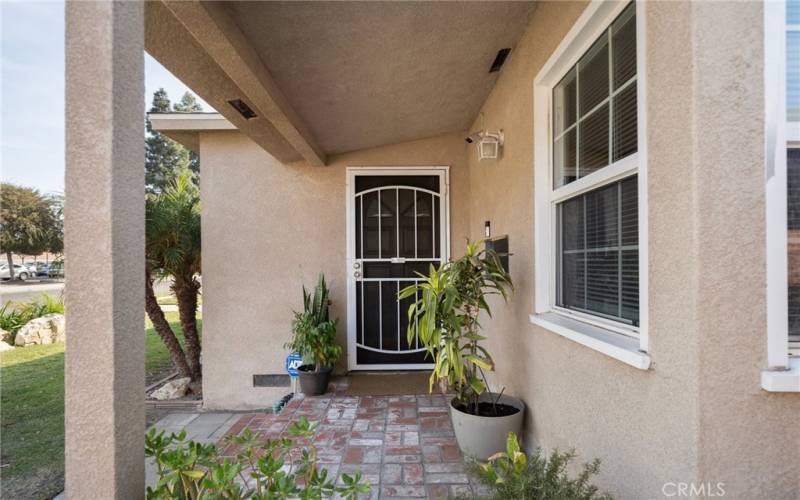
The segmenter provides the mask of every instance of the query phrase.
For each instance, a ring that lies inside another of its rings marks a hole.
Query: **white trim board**
[[[218,113],[148,113],[148,117],[154,130],[161,131],[198,131],[221,130],[237,130],[236,126]]]
[[[765,143],[766,215],[767,313],[767,368],[774,370],[786,369],[788,365],[788,312],[787,199],[786,130],[785,46],[786,38],[784,29],[765,29],[764,51],[765,117]],[[783,2],[765,2],[764,7],[764,26],[785,26],[785,6]]]

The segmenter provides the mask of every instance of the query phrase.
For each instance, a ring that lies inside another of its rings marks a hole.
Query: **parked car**
[[[26,268],[29,272],[30,273],[30,277],[35,277],[38,275],[37,272],[37,267],[36,263],[29,263],[27,264],[23,263],[22,266]]]
[[[20,264],[14,264],[14,269],[15,279],[18,279],[22,281],[26,281],[29,278],[36,275],[31,273],[29,268]],[[9,264],[5,263],[0,265],[0,279],[5,280],[10,280],[10,270],[8,265]]]
[[[48,272],[47,276],[51,278],[59,278],[64,276],[64,260],[56,260],[51,263],[48,267]]]
[[[40,277],[45,277],[49,276],[49,264],[44,262],[36,262],[32,263],[36,268],[36,275]]]

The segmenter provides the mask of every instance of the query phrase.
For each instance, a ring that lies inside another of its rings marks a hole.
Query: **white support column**
[[[144,109],[143,2],[96,2],[68,1],[66,5],[66,188],[65,217],[67,340],[65,378],[65,430],[66,492],[68,499],[134,499],[144,497],[143,433],[145,428],[144,397],[144,156]]]

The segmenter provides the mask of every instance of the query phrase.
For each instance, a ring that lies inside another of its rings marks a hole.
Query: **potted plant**
[[[302,355],[304,363],[298,368],[301,390],[305,395],[319,395],[326,392],[333,366],[340,357],[342,352],[341,348],[336,342],[336,320],[329,319],[329,292],[322,272],[312,297],[303,286],[303,311],[295,311],[292,326],[293,338],[284,346]]]
[[[498,293],[506,302],[513,289],[511,278],[503,268],[497,254],[492,250],[480,249],[484,245],[480,242],[468,243],[465,255],[438,268],[430,267],[428,276],[422,275],[419,282],[402,290],[399,297],[406,298],[418,295],[418,300],[411,305],[408,312],[409,322],[408,334],[409,342],[417,335],[435,364],[430,379],[430,391],[436,381],[456,392],[450,404],[450,413],[457,440],[462,451],[467,455],[483,460],[503,449],[509,432],[521,435],[524,407],[522,401],[507,395],[488,392],[484,371],[494,369],[492,358],[480,342],[486,338],[481,336],[480,312],[492,316],[486,297]]]

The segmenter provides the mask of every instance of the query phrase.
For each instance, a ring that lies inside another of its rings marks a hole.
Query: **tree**
[[[199,159],[196,154],[175,141],[154,130],[148,117],[146,119],[145,158],[145,176],[146,188],[148,192],[159,192],[170,182],[175,172],[188,168],[194,172],[199,174]],[[165,90],[161,88],[154,93],[150,113],[171,113],[171,106],[169,98]],[[186,92],[179,103],[172,106],[172,111],[179,112],[200,112],[202,108],[191,93]]]
[[[59,198],[41,195],[36,189],[19,186],[9,183],[1,183],[0,188],[0,252],[5,252],[10,270],[10,278],[14,280],[14,271],[12,253],[36,255],[45,251],[60,252],[63,248],[63,223],[60,215],[62,211]]]
[[[202,112],[202,107],[197,101],[194,95],[188,91],[184,93],[184,94],[179,102],[173,104],[173,110],[177,112]]]
[[[56,254],[61,254],[64,249],[64,198],[63,194],[49,194],[47,197],[50,203],[50,207],[53,214],[54,220],[48,239],[46,251]]]
[[[200,285],[196,277],[201,270],[200,196],[193,171],[186,168],[175,173],[173,178],[159,193],[147,193],[146,201],[146,311],[159,335],[168,349],[174,364],[182,376],[191,378],[195,389],[202,376],[200,360],[201,346],[197,326],[196,315]],[[156,299],[153,284],[155,278],[168,276],[173,278],[172,289],[177,299],[181,326],[185,340],[185,352],[174,333]]]

